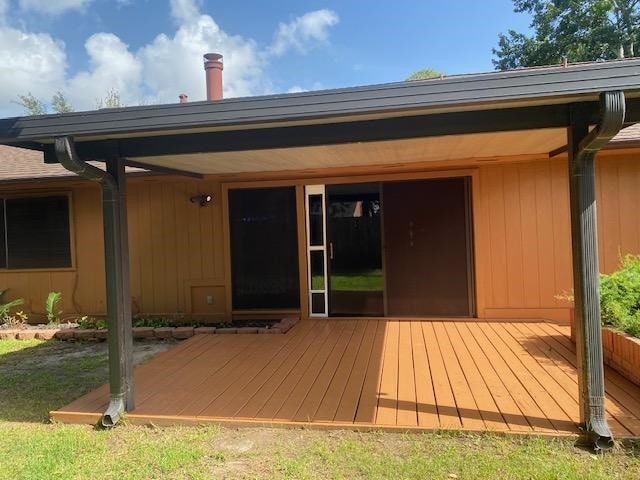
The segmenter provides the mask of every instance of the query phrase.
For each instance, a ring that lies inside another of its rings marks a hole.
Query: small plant
[[[88,316],[81,316],[77,321],[79,328],[84,329],[107,329],[107,323],[105,319]]]
[[[21,311],[13,314],[12,311],[16,307],[24,304],[24,299],[18,298],[6,303],[0,303],[0,324],[7,325],[11,327],[24,324],[28,318],[28,315]],[[2,302],[4,296],[8,289],[0,290],[0,302]]]
[[[56,324],[60,323],[60,317],[64,311],[59,310],[59,306],[61,299],[62,294],[59,292],[51,291],[48,295],[45,304],[45,310],[47,318],[49,325]]]
[[[574,294],[572,289],[570,292],[564,291],[559,294],[554,295],[554,298],[558,300],[573,304],[574,300]]]
[[[138,316],[134,317],[133,322],[133,327],[150,327],[154,328],[169,327],[181,326],[184,322],[183,321],[183,317],[179,316],[174,317],[158,315],[145,315],[143,316]]]

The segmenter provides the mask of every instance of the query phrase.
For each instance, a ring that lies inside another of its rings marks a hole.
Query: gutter
[[[105,427],[113,427],[119,422],[125,411],[133,408],[132,393],[132,382],[127,374],[131,363],[131,349],[126,347],[127,326],[131,329],[131,322],[123,313],[126,301],[123,280],[124,276],[122,264],[123,255],[121,242],[122,236],[120,209],[121,194],[117,179],[110,172],[102,170],[83,161],[77,154],[72,137],[67,136],[55,138],[55,150],[58,161],[66,169],[85,179],[96,182],[101,185],[102,195],[105,253],[105,259],[109,362],[110,402],[103,415],[101,423]]]
[[[613,437],[607,422],[605,408],[605,391],[602,340],[597,237],[595,177],[595,157],[623,127],[626,107],[624,93],[620,91],[607,91],[600,94],[600,122],[591,132],[585,115],[577,109],[572,110],[569,138],[569,168],[573,269],[576,322],[576,344],[578,373],[580,416],[586,439],[594,450],[610,449],[613,445]]]

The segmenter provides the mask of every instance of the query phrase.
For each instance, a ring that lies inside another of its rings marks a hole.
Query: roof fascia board
[[[216,102],[201,102],[115,109],[0,120],[0,143],[19,142],[32,140],[41,141],[63,135],[74,135],[78,141],[82,136],[109,135],[119,136],[125,133],[160,131],[194,128],[305,120],[386,112],[393,116],[401,112],[441,108],[451,109],[462,106],[467,110],[474,107],[491,108],[507,101],[523,102],[538,99],[547,102],[556,101],[578,95],[589,96],[607,90],[622,90],[635,91],[639,90],[640,60],[625,60],[612,62],[537,69],[531,69],[412,82],[408,82],[305,93],[223,100]]]

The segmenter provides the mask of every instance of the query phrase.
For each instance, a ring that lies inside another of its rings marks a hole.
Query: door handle
[[[330,260],[333,260],[334,258],[334,253],[333,242],[329,242],[329,256]]]

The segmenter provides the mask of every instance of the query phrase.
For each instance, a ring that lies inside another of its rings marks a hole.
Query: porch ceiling
[[[375,165],[389,165],[435,161],[473,160],[507,156],[546,154],[566,145],[566,128],[549,128],[533,130],[483,133],[352,143],[301,147],[279,148],[166,156],[157,156],[138,158],[143,164],[172,168],[204,174],[228,174],[301,170],[324,168]]]

